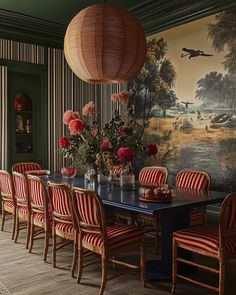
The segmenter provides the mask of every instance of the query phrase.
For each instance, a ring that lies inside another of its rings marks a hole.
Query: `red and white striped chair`
[[[12,239],[14,239],[15,231],[16,211],[16,204],[14,194],[12,179],[11,175],[6,171],[4,170],[0,170],[0,191],[2,199],[2,220],[1,229],[3,232],[5,221],[5,220],[12,219],[13,219],[12,234]],[[5,218],[8,217],[10,218]]]
[[[184,169],[177,174],[176,179],[176,188],[181,189],[191,189],[195,190],[200,191],[208,190],[210,186],[210,177],[207,172],[201,171],[193,171],[195,170]],[[204,224],[206,219],[205,210],[205,209],[200,208],[202,209],[192,209],[190,213],[190,224],[191,226]]]
[[[72,192],[69,186],[63,184],[59,184],[48,182],[48,187],[49,193],[52,209],[52,239],[53,241],[52,245],[53,259],[53,267],[56,267],[56,251],[74,241],[74,248],[73,259],[71,269],[71,274],[74,278],[74,272],[77,264],[78,250],[78,232],[77,225],[73,219],[72,200]],[[63,238],[62,242],[57,244],[56,238],[57,236]]]
[[[193,283],[217,292],[221,295],[224,295],[225,283],[225,265],[227,260],[236,258],[236,192],[229,194],[223,202],[220,209],[219,224],[218,226],[210,225],[196,226],[186,229],[174,232],[173,235],[173,279],[172,292],[175,292],[178,277]],[[199,268],[219,275],[219,281],[218,288],[207,283],[200,282],[186,276],[178,274],[177,267],[177,263],[178,261],[199,267]],[[218,269],[204,265],[178,257],[178,248],[182,248],[190,251],[196,253],[216,259],[219,265]]]
[[[34,240],[38,237],[39,234],[44,233],[44,249],[43,260],[46,261],[47,257],[48,250],[49,244],[49,238],[51,234],[51,224],[52,222],[51,209],[49,205],[49,201],[48,194],[43,182],[38,176],[28,175],[28,181],[29,197],[31,205],[31,222],[30,235],[29,252],[31,252],[33,247]],[[39,229],[35,229],[36,226]]]
[[[32,162],[22,162],[20,163],[15,163],[12,167],[12,172],[15,172],[13,171],[20,173],[25,174],[26,171],[38,170],[42,170],[41,166],[40,165],[40,164]]]
[[[144,232],[135,226],[131,225],[119,225],[107,226],[105,212],[102,201],[99,195],[94,191],[87,190],[74,187],[73,190],[73,198],[72,198],[75,217],[77,221],[79,233],[78,238],[79,255],[78,270],[78,283],[80,282],[82,274],[83,266],[84,250],[88,250],[96,253],[101,256],[102,264],[102,278],[99,295],[102,295],[104,291],[107,280],[107,265],[109,260],[119,264],[125,265],[134,268],[141,268],[141,278],[144,288],[145,286],[145,268],[144,245]],[[139,247],[141,251],[140,254],[140,266],[136,266],[116,260],[110,258],[127,250]]]
[[[17,172],[13,172],[12,174],[14,187],[16,203],[16,225],[15,242],[17,242],[19,231],[27,226],[26,247],[28,249],[30,234],[31,212],[31,208],[29,198],[27,181],[26,176],[22,174]],[[22,222],[19,221],[21,220]]]
[[[147,166],[142,169],[139,174],[139,180],[140,186],[149,187],[157,187],[161,185],[166,184],[168,176],[168,171],[166,167],[152,166]],[[141,227],[147,228],[147,232],[153,232],[153,228],[155,231],[153,235],[152,235],[155,239],[155,244],[156,254],[158,251],[158,238],[160,229],[159,224],[159,217],[157,216],[153,216],[145,214],[138,214],[137,219],[138,225],[143,226]]]

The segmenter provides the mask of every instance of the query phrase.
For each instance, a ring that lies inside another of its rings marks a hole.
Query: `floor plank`
[[[98,294],[101,275],[100,269],[100,265],[96,264],[85,268],[82,278],[81,284],[77,284],[76,279],[70,278],[70,266],[72,259],[72,246],[70,245],[57,253],[57,268],[52,268],[51,255],[51,246],[49,249],[49,254],[47,264],[42,261],[43,247],[43,240],[36,240],[33,251],[31,254],[25,248],[25,233],[21,231],[18,243],[14,243],[11,239],[10,231],[11,227],[9,221],[4,232],[0,232],[0,281],[11,295],[79,295],[91,295]],[[119,266],[113,270],[111,264],[109,267],[109,276],[115,277],[107,283],[104,295],[155,295],[171,295],[171,283],[148,283],[148,288],[142,288],[139,275],[137,271],[127,271],[127,269]],[[203,295],[216,294],[207,290],[191,284],[181,281],[177,287],[178,294],[195,295]],[[228,263],[227,268],[226,282],[227,286],[225,295],[233,295],[236,288],[236,261]],[[7,295],[4,290],[0,283],[0,295]],[[129,253],[129,257],[133,259],[137,257],[136,253]],[[147,249],[148,255],[152,255],[150,249]]]

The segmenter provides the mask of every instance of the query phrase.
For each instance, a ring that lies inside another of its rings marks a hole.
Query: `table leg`
[[[172,232],[181,229],[185,228],[189,226],[189,210],[183,209],[176,210],[165,212],[160,213],[161,237],[161,260],[155,260],[147,261],[146,268],[147,280],[167,281],[171,280],[172,274]]]

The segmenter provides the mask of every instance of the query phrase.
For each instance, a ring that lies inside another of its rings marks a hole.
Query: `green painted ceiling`
[[[99,3],[110,3],[122,6],[128,9],[138,18],[142,25],[147,36],[188,22],[220,11],[224,9],[232,7],[236,5],[236,0],[104,0],[97,1],[95,0],[0,0],[0,38],[5,38],[14,40],[18,40],[62,48],[63,44],[64,36],[67,26],[71,20],[79,11],[88,6]]]
[[[0,9],[8,10],[11,11],[31,16],[47,20],[58,23],[67,25],[73,17],[75,15],[82,9],[93,4],[102,3],[105,1],[85,0],[0,0]],[[108,1],[108,0],[104,3],[111,3],[122,6],[128,8],[128,9],[141,3],[145,2],[145,0],[112,0]]]

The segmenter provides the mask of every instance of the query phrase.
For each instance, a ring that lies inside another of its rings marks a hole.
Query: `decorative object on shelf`
[[[61,175],[65,178],[74,178],[76,174],[76,172],[77,172],[75,168],[73,168],[69,167],[71,168],[63,167],[61,169]]]
[[[32,111],[32,102],[30,96],[25,93],[21,91],[20,91],[16,93],[14,100],[14,107],[15,111]]]
[[[132,13],[125,9],[111,4],[97,4],[88,7],[80,11],[71,21],[67,28],[64,40],[64,50],[66,59],[73,72],[81,79],[90,83],[119,83],[127,81],[137,74],[143,65],[147,49],[144,31],[140,23]]]

